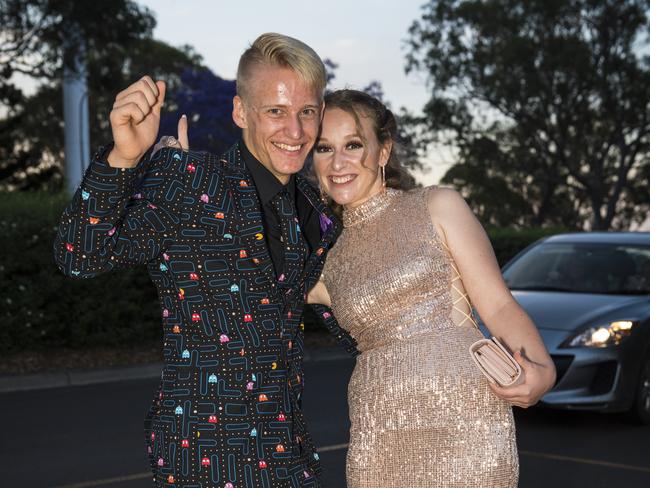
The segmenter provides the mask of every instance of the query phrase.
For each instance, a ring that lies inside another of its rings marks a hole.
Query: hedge
[[[42,193],[0,193],[0,316],[2,323],[0,330],[0,352],[9,353],[26,349],[77,348],[108,345],[133,344],[140,341],[152,341],[160,338],[159,311],[156,292],[144,268],[103,275],[91,280],[76,280],[65,277],[54,264],[52,248],[57,223],[67,200],[67,196]]]
[[[521,229],[499,228],[486,229],[490,239],[500,266],[504,266],[507,262],[527,246],[544,237],[567,231],[565,229],[557,228],[543,228]]]
[[[97,277],[91,280],[73,280],[62,275],[53,262],[52,245],[58,220],[68,198],[63,194],[33,193],[0,193],[0,334],[0,353],[8,354],[24,350],[45,350],[65,347],[75,349],[87,347],[128,345],[159,340],[161,332],[158,302],[155,289],[150,282],[145,268],[125,270]],[[489,232],[501,264],[531,242],[550,232],[545,230],[516,231],[498,228]],[[305,323],[308,330],[317,327],[312,323]]]

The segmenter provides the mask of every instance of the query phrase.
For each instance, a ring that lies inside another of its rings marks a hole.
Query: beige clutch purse
[[[522,381],[522,371],[520,366],[509,352],[495,337],[488,339],[482,339],[474,343],[470,347],[470,354],[480,370],[489,380],[494,382],[503,387],[512,386]]]

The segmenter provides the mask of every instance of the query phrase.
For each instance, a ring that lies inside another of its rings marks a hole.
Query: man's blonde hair
[[[303,82],[316,90],[321,100],[326,84],[326,72],[323,62],[313,49],[299,40],[278,33],[266,33],[259,36],[247,50],[241,56],[238,67],[236,84],[238,95],[244,100],[250,93],[250,84],[253,73],[256,68],[262,66],[284,67],[293,70]]]

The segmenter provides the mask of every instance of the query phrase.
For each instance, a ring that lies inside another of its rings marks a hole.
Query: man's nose
[[[303,138],[303,128],[302,121],[298,114],[290,115],[286,128],[286,132],[292,139],[297,140]]]

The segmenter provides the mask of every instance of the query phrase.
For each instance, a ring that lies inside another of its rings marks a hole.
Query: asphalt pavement
[[[89,487],[122,488],[151,487],[143,438],[143,419],[158,383],[155,364],[149,370],[132,368],[131,378],[126,368],[120,372],[119,381],[113,381],[107,371],[68,374],[68,380],[37,387],[35,378],[29,379],[30,387],[22,390],[16,387],[9,391],[8,382],[4,382],[6,392],[0,394],[0,413],[4,426],[0,442],[0,487],[43,488],[84,488]],[[650,428],[627,424],[621,416],[537,409],[516,412],[521,471],[520,488],[573,487],[608,488],[650,488]],[[319,447],[326,487],[345,487],[345,457],[348,439],[346,387],[354,362],[340,354],[313,356],[305,364],[306,389],[304,399],[304,409],[314,440]]]

